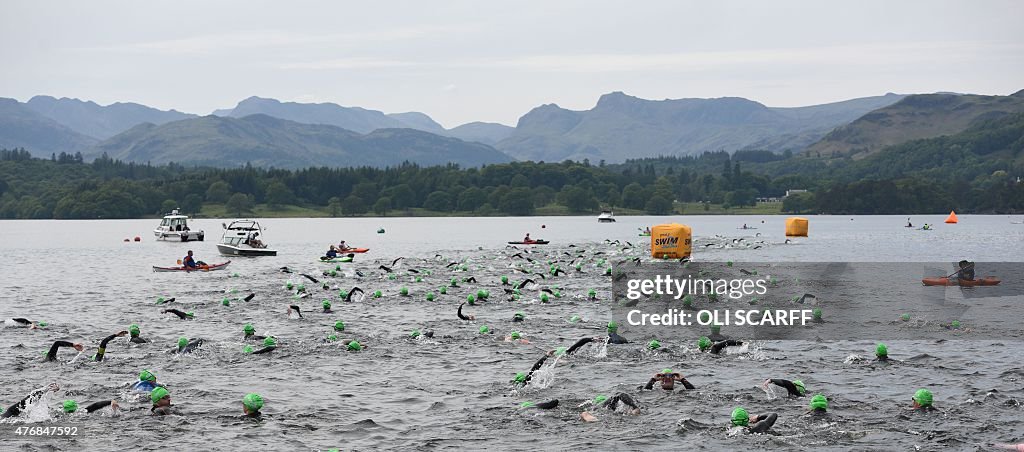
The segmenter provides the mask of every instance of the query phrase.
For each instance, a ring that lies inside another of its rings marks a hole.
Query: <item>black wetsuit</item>
[[[551,409],[556,408],[559,404],[559,399],[554,399],[549,401],[534,404],[533,406],[540,409]]]
[[[639,409],[639,406],[633,398],[628,394],[624,393],[620,393],[615,396],[605,401],[602,406],[611,410],[615,411],[620,403],[633,409]]]
[[[29,404],[34,402],[46,392],[49,391],[49,388],[43,388],[32,392],[18,403],[7,408],[0,416],[1,418],[18,417],[21,413]]]
[[[586,338],[583,338],[579,340],[566,350],[565,355],[569,355],[581,347],[585,345],[594,341],[594,338],[590,337]]]
[[[777,420],[777,413],[770,413],[761,420],[761,416],[757,416],[760,420],[753,424],[747,426],[748,431],[752,433],[764,433],[768,431],[774,424]]]
[[[609,339],[608,343],[611,344],[624,344],[629,343],[629,341],[616,333],[609,333]]]
[[[528,383],[532,378],[532,374],[536,371],[542,367],[548,357],[549,356],[545,354],[536,362],[528,373],[525,378],[524,383]]]
[[[107,337],[102,340],[95,356],[95,361],[99,362],[102,361],[106,350],[107,344],[119,335],[115,334]]]
[[[49,350],[46,356],[46,361],[55,361],[57,352],[60,347],[72,347],[75,345],[71,342],[65,341],[55,341]]]
[[[465,303],[461,303],[463,304],[460,304],[457,313],[458,317],[462,320],[473,320],[462,313],[462,308]]]
[[[148,341],[143,338],[139,336],[133,336],[130,338],[130,342],[138,344],[147,343]]]
[[[769,381],[774,384],[781,387],[785,388],[788,392],[789,396],[802,397],[804,394],[800,392],[799,388],[791,381],[783,379],[770,379]]]
[[[255,340],[262,341],[267,338],[264,336],[255,335],[254,333],[252,334],[245,334],[244,339],[247,340]]]
[[[278,347],[274,346],[269,346],[253,352],[253,354],[263,354],[268,353],[273,351]]]
[[[104,401],[96,402],[85,407],[86,413],[91,413],[98,410],[111,405],[112,401],[109,400]]]
[[[23,326],[28,327],[32,325],[31,321],[25,318],[12,318],[11,320],[20,324]]]
[[[174,314],[179,317],[179,319],[183,320],[187,320],[193,318],[186,313],[176,309],[168,309],[163,311],[165,313],[169,313]]]
[[[205,342],[204,339],[198,338],[199,339],[194,339],[190,341],[183,347],[178,347],[180,348],[175,352],[181,354],[186,354],[191,353]]]
[[[160,407],[154,406],[151,409],[151,413],[154,415],[168,415],[173,414],[173,407],[174,406],[170,405]]]
[[[743,345],[743,341],[731,340],[724,340],[716,343],[710,347],[709,352],[716,355],[720,353],[725,347],[730,346],[738,346]]]

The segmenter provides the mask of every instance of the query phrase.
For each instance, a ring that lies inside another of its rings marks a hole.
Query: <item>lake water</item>
[[[693,227],[696,261],[741,261],[1021,261],[1024,254],[1024,226],[1020,217],[963,215],[957,225],[943,225],[944,216],[912,216],[913,224],[934,223],[932,232],[905,228],[906,216],[810,216],[810,236],[785,243],[781,216],[620,217],[615,224],[598,224],[593,217],[266,219],[263,239],[280,253],[277,257],[234,259],[228,271],[190,274],[151,272],[153,265],[170,266],[190,248],[204,262],[221,262],[215,248],[222,220],[195,220],[191,229],[205,229],[208,241],[187,244],[155,241],[151,232],[159,220],[81,221],[0,221],[0,255],[4,256],[0,316],[48,321],[46,329],[3,328],[0,403],[5,409],[35,389],[56,381],[62,389],[46,401],[53,410],[68,397],[86,403],[118,397],[127,409],[120,416],[33,412],[32,424],[0,422],[0,440],[18,450],[170,448],[174,450],[463,449],[810,449],[825,446],[859,449],[981,449],[989,442],[1019,442],[1020,400],[1024,400],[1020,343],[1013,341],[899,341],[889,343],[890,354],[906,363],[881,367],[848,359],[853,355],[870,356],[875,342],[754,342],[740,352],[716,359],[690,350],[690,344],[666,344],[668,351],[653,353],[642,349],[643,337],[630,337],[634,344],[588,348],[542,371],[538,383],[518,392],[507,383],[515,372],[525,372],[544,352],[602,332],[609,315],[610,282],[595,265],[597,251],[623,258],[645,255],[637,229],[671,220]],[[530,255],[542,262],[588,252],[585,271],[543,281],[541,286],[556,285],[567,297],[542,305],[537,290],[525,291],[520,301],[506,301],[499,280],[515,259],[504,244],[526,234],[553,242]],[[824,421],[805,418],[806,400],[771,399],[757,386],[766,378],[804,379],[810,391],[828,394],[833,418]],[[152,369],[169,388],[180,415],[148,417],[148,403],[123,388],[143,369]],[[598,394],[633,393],[644,409],[641,417],[594,411],[600,422],[581,423],[576,406]],[[728,414],[738,404],[754,412],[777,411],[781,417],[770,435],[729,435]],[[333,278],[321,273],[335,266],[316,263],[316,257],[340,239],[371,249]],[[664,366],[679,370],[698,386],[697,392],[637,392],[635,388]],[[104,363],[88,362],[100,339],[132,324],[139,323],[148,344],[131,347],[124,338],[111,342]],[[242,324],[278,337],[281,347],[269,355],[243,355]],[[917,387],[931,387],[943,412],[924,416],[900,412]],[[76,425],[75,437],[33,438],[16,436],[15,428],[26,425]],[[241,396],[259,391],[267,401],[262,422],[239,420]],[[337,319],[347,323],[341,338],[356,338],[370,347],[355,354],[323,341]],[[501,296],[468,309],[476,321],[459,321],[454,314],[458,304],[481,287]],[[58,338],[85,343],[86,354],[62,349],[57,363],[41,363],[40,355]],[[382,290],[384,297],[345,304],[334,288]],[[208,340],[198,353],[181,356],[169,353],[179,336]],[[154,303],[158,296],[177,297],[170,307],[197,312],[195,321],[181,321]],[[422,299],[452,278],[476,277],[430,303]],[[561,400],[555,410],[516,409],[522,401]],[[306,284],[313,296],[297,300],[283,287],[287,281]],[[395,280],[386,279],[377,267],[400,257]],[[510,344],[500,338],[516,328],[533,344]],[[410,330],[434,329],[433,340],[409,340]],[[255,292],[255,299],[222,307],[220,299],[242,297]],[[303,307],[304,319],[285,316],[289,303]],[[307,273],[333,286],[328,292],[298,274]],[[452,273],[448,262],[467,260],[468,271]],[[325,298],[333,299],[334,314],[317,312]],[[511,323],[513,312],[526,311],[527,322]],[[582,295],[593,287],[602,301],[587,301]],[[481,336],[476,330],[485,323],[498,334]],[[411,297],[397,296],[401,286],[409,287]],[[418,284],[409,269],[421,270]],[[575,314],[585,322],[567,322]],[[142,242],[122,242],[137,235]]]

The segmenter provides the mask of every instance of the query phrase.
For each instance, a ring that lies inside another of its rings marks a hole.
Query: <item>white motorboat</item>
[[[169,214],[164,216],[159,226],[154,230],[154,234],[158,240],[169,240],[185,242],[192,241],[204,241],[204,232],[201,230],[195,231],[190,229],[187,223],[188,217],[179,213],[180,212],[176,209]]]
[[[261,239],[262,229],[258,222],[254,220],[236,220],[228,224],[222,224],[224,231],[221,241],[217,245],[218,250],[222,255],[233,256],[276,256],[277,251],[268,247]]]
[[[607,211],[602,211],[602,213],[597,217],[598,221],[603,223],[610,222],[614,222],[616,221],[614,217],[613,211],[609,211],[605,210]]]

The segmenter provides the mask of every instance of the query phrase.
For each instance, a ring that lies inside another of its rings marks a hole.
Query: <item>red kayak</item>
[[[194,269],[181,266],[177,267],[163,267],[153,266],[153,272],[201,272],[221,270],[225,269],[232,261],[228,261],[223,263],[210,265],[203,265]]]
[[[956,286],[958,285],[963,287],[984,286],[991,286],[998,285],[1001,281],[1000,279],[993,277],[988,277],[972,280],[962,280],[937,277],[935,278],[926,278],[922,279],[922,283],[926,286]]]
[[[369,251],[369,249],[367,248],[347,248],[349,249],[338,250],[339,254],[350,253],[365,253]]]
[[[549,243],[549,241],[545,240],[532,240],[530,241],[511,241],[507,242],[508,244],[519,245],[544,245]]]

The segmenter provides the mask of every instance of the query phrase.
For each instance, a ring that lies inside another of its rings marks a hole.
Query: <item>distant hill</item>
[[[406,127],[438,134],[445,134],[446,129],[426,114],[418,112],[408,112],[404,113],[397,113],[387,114],[388,117],[395,119],[406,125]]]
[[[1024,111],[1024,90],[1009,96],[992,96],[961,94],[922,94],[909,96],[894,104],[868,113],[856,120],[829,133],[818,142],[807,148],[807,156],[830,158],[836,156],[852,155],[857,159],[891,146],[912,140],[952,135],[965,130],[973,124]]]
[[[96,143],[96,139],[79,133],[40,114],[14,99],[0,98],[0,148],[24,148],[37,157],[45,157],[52,153],[83,151]]]
[[[497,143],[497,148],[516,158],[550,161],[591,159],[621,162],[627,159],[667,155],[693,155],[706,151],[748,149],[756,148],[780,152],[787,149],[798,151],[819,139],[835,127],[845,124],[872,110],[892,104],[904,96],[893,94],[857,99],[829,104],[794,108],[773,108],[742,98],[647,100],[615,92],[601,96],[593,110],[570,111],[553,104],[538,107],[521,117],[512,135]]]
[[[172,110],[168,111],[160,110],[136,103],[115,103],[104,107],[94,102],[68,98],[57,99],[49,96],[35,96],[26,103],[29,108],[79,133],[100,139],[106,139],[142,123],[162,124],[196,116]]]
[[[494,145],[512,134],[515,128],[496,123],[478,122],[472,122],[449,129],[445,134],[467,141],[474,141],[490,145]]]
[[[105,153],[116,159],[157,164],[171,162],[202,166],[235,167],[248,162],[260,167],[301,168],[316,166],[381,166],[397,165],[407,161],[423,165],[443,165],[449,163],[471,166],[512,161],[508,156],[488,146],[410,129],[381,129],[368,134],[362,134],[330,125],[305,124],[257,114],[240,118],[209,116],[183,120],[160,125],[142,124],[109,139],[90,149],[88,156],[95,157]]]
[[[255,114],[261,114],[306,124],[322,124],[331,125],[359,133],[368,133],[378,129],[387,128],[412,128],[409,124],[399,119],[391,117],[379,111],[365,109],[358,107],[345,107],[331,103],[309,103],[281,102],[275,99],[263,98],[253,96],[240,102],[225,116],[240,118]]]

